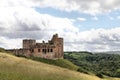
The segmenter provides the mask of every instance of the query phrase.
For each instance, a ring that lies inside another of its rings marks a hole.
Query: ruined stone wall
[[[34,49],[33,55],[36,57],[38,57],[50,59],[54,58],[54,51],[53,53],[54,49],[53,48],[51,52],[51,49],[48,49],[46,47],[46,51],[45,53],[45,49],[41,48],[43,49],[35,48]],[[47,49],[48,50],[50,51],[48,53]]]
[[[30,39],[27,39],[23,40],[23,49],[29,49],[33,46],[36,45],[36,40]]]
[[[53,36],[52,40],[51,40],[54,45],[55,45],[55,49],[54,54],[55,52],[55,58],[63,58],[64,54],[63,56],[64,52],[63,54],[63,38],[59,38],[57,34]]]
[[[64,55],[63,50],[63,38],[59,38],[58,35],[59,34],[54,34],[56,35],[53,35],[52,39],[47,42],[49,43],[45,43],[43,40],[43,43],[36,43],[36,40],[31,40],[33,39],[26,40],[28,39],[23,40],[23,48],[21,49],[15,49],[14,52],[15,54],[20,55],[24,55],[30,57],[28,56],[32,56],[39,57],[49,59],[54,59],[63,58]]]

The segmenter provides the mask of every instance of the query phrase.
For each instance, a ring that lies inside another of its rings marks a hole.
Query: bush
[[[90,73],[86,70],[80,67],[79,67],[77,71],[80,72],[88,74]]]
[[[104,78],[103,74],[99,73],[98,73],[95,75],[101,78]]]

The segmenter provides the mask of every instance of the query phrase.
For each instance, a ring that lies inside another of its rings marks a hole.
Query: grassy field
[[[47,64],[40,62],[29,60],[31,59],[20,58],[4,53],[0,53],[0,80],[103,80],[95,76],[85,74],[74,71],[56,66]],[[107,79],[110,80],[118,80],[120,79],[116,79],[110,78],[112,79]]]
[[[53,65],[65,68],[72,70],[73,70],[77,71],[79,67],[74,64],[68,60],[67,59],[63,59],[51,60],[45,59],[38,57],[31,57],[27,59],[32,59],[32,60],[41,62]]]

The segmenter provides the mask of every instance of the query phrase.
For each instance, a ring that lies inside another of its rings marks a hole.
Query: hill
[[[47,64],[40,62],[35,61],[28,59],[16,57],[12,55],[4,53],[0,53],[0,80],[99,80],[101,79],[95,76],[85,74],[74,71],[69,70],[67,69],[52,65]]]
[[[95,53],[99,53],[110,54],[120,54],[120,51],[107,51],[105,52],[93,52]]]
[[[119,77],[120,79],[120,55],[118,54],[108,54],[102,53],[102,52],[98,54],[97,52],[97,54],[93,54],[89,52],[66,52],[65,54],[65,58],[69,60],[75,64],[80,67],[78,70],[79,71],[84,73],[91,74],[91,73],[96,75],[102,78],[107,77],[105,76],[112,77]]]
[[[32,59],[32,60],[41,62],[53,65],[65,68],[72,70],[76,70],[75,71],[79,69],[80,68],[68,60],[66,59],[58,59],[56,60],[46,59],[38,57],[32,57],[34,56],[30,57],[27,59]]]

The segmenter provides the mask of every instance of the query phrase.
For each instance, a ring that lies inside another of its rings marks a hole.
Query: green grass
[[[5,53],[0,53],[0,80],[100,80],[100,78],[98,78],[98,77],[85,74],[74,71],[72,71],[68,69],[63,68],[52,65],[47,64],[40,62],[33,61],[29,59],[21,58],[16,57]]]
[[[49,64],[58,66],[72,70],[76,70],[74,71],[78,70],[79,67],[75,65],[71,62],[66,59],[59,59],[55,60],[45,59],[38,57],[30,57],[32,58],[28,58],[36,61],[43,62]]]
[[[36,61],[32,61],[34,60],[18,57],[16,57],[12,55],[4,53],[0,53],[0,80],[120,80],[120,79],[109,78],[103,79],[97,77],[93,75],[89,75],[77,72],[72,70],[72,71],[68,69],[59,67],[57,66],[51,65],[44,63]],[[63,60],[64,63],[69,61],[67,61]]]

